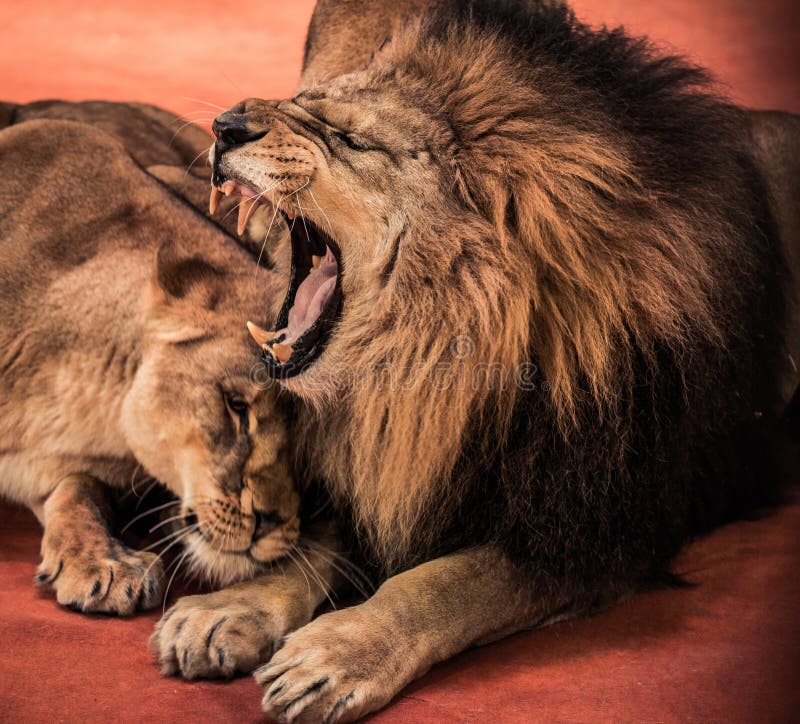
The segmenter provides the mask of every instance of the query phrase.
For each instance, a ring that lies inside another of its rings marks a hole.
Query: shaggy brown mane
[[[552,81],[553,68],[519,63],[515,45],[499,29],[454,24],[444,14],[414,21],[374,58],[372,69],[388,78],[401,77],[405,90],[424,97],[433,77],[446,105],[428,111],[446,120],[452,134],[434,154],[454,159],[453,188],[441,188],[430,219],[462,217],[461,223],[405,230],[393,271],[388,281],[363,308],[349,310],[353,323],[338,329],[339,347],[348,350],[347,367],[360,375],[347,394],[344,415],[325,416],[328,445],[320,457],[318,440],[306,448],[326,478],[337,481],[354,508],[356,520],[384,561],[395,562],[426,546],[424,519],[434,511],[458,506],[463,493],[453,469],[481,419],[494,435],[470,452],[487,457],[502,444],[517,405],[519,371],[534,359],[548,393],[538,403],[552,409],[561,434],[569,439],[586,422],[586,410],[600,418],[618,415],[623,392],[635,384],[635,359],[644,355],[656,369],[658,349],[667,348],[677,360],[706,343],[719,347],[729,320],[714,307],[715,279],[739,233],[732,227],[728,205],[716,214],[715,189],[707,178],[675,187],[668,178],[656,178],[635,138],[604,106],[602,93],[565,75]],[[648,47],[630,40],[628,58],[662,85],[671,84],[672,99],[702,123],[712,114],[722,133],[736,116],[694,91],[706,81],[702,74],[675,61],[651,57]],[[723,163],[711,169],[722,185],[730,169]],[[454,340],[465,340],[469,354],[454,352]],[[748,252],[743,249],[736,262],[746,267]],[[685,141],[688,152],[696,141],[689,132]],[[473,213],[454,210],[457,203]]]

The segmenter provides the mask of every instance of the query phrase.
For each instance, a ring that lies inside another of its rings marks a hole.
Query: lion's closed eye
[[[339,131],[337,131],[332,135],[339,141],[351,149],[358,151],[365,151],[372,150],[370,146],[362,139],[350,134]]]

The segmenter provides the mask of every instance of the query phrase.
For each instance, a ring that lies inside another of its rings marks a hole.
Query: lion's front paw
[[[43,544],[43,561],[37,572],[35,583],[52,587],[60,604],[83,612],[103,613],[125,616],[133,614],[137,609],[147,609],[155,607],[161,601],[164,579],[163,565],[154,553],[131,550],[117,541],[109,540],[95,547],[74,543],[66,545],[56,545],[52,539],[46,535]]]
[[[267,660],[285,631],[268,612],[249,603],[238,600],[239,595],[223,590],[212,594],[186,597],[178,601],[158,623],[150,641],[151,647],[157,654],[162,671],[165,675],[180,674],[187,679],[206,678],[228,678],[238,673],[248,673]]]
[[[280,722],[349,722],[382,707],[411,679],[406,670],[409,659],[403,660],[398,655],[403,649],[402,640],[395,640],[373,625],[369,618],[361,616],[356,607],[322,616],[288,637],[283,648],[278,651],[270,662],[255,672],[255,680],[265,688],[261,706],[270,717]]]

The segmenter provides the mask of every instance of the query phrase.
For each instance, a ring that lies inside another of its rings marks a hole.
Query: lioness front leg
[[[98,612],[130,616],[137,608],[152,608],[160,601],[163,588],[163,567],[155,554],[131,550],[113,537],[109,530],[110,509],[108,503],[106,486],[88,475],[69,475],[60,482],[47,499],[43,508],[44,533],[41,546],[42,561],[36,576],[37,584],[52,587],[60,604],[85,612]]]
[[[333,722],[352,721],[387,704],[403,687],[426,672],[431,666],[471,646],[484,643],[543,622],[555,608],[556,602],[537,601],[522,588],[520,575],[503,554],[492,547],[479,547],[443,557],[391,578],[366,603],[322,616],[288,637],[285,644],[266,665],[255,672],[255,679],[265,688],[262,705],[265,712],[280,722]]]
[[[339,565],[334,560],[336,546],[331,538],[327,551],[317,548],[303,552],[302,567],[300,562],[286,561],[276,565],[272,571],[254,579],[210,594],[185,597],[179,600],[158,623],[150,641],[151,648],[157,653],[162,672],[166,675],[180,674],[187,679],[229,677],[239,673],[249,673],[269,659],[285,635],[308,623],[319,606],[339,583]]]

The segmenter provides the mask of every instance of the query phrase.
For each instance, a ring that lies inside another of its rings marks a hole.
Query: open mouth
[[[339,248],[327,233],[303,217],[298,218],[289,210],[282,210],[278,207],[291,231],[291,270],[287,294],[277,319],[275,331],[267,331],[248,321],[248,327],[254,339],[264,349],[266,366],[271,378],[287,379],[302,373],[320,356],[341,313],[343,298],[341,286],[341,261]],[[212,182],[210,210],[213,216],[222,195],[238,194],[243,197],[239,205],[238,233],[243,234],[255,204],[273,205],[272,200],[233,180],[226,180],[218,187]]]

